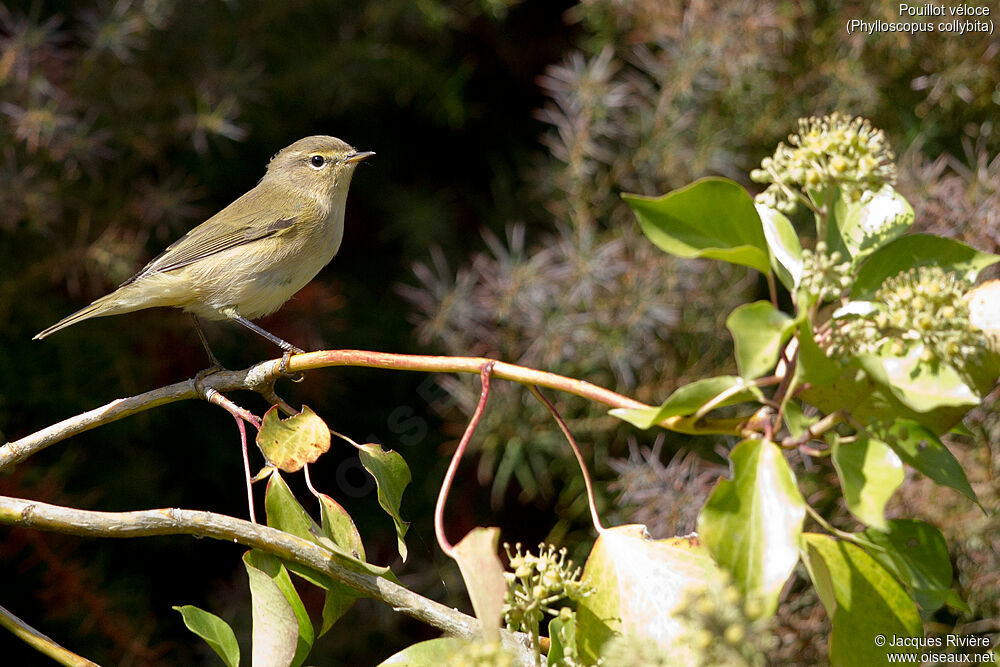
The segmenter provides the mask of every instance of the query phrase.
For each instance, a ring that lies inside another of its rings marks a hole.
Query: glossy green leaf
[[[920,343],[911,345],[903,357],[866,354],[857,356],[857,362],[873,380],[885,387],[905,406],[919,413],[929,412],[939,408],[958,407],[975,407],[981,400],[980,396],[966,384],[965,379],[950,365],[939,362],[926,362],[921,359],[924,347]]]
[[[923,609],[934,612],[950,599],[953,572],[945,538],[936,527],[918,520],[900,519],[888,521],[885,531],[869,528],[862,533],[866,539],[882,548],[869,550],[869,554],[913,590],[915,598]]]
[[[768,248],[762,225],[751,198],[744,188],[731,180],[720,178],[705,178],[685,187],[659,197],[626,194],[622,197],[632,209],[645,235],[656,245],[668,253],[685,258],[704,257],[749,266],[767,274],[770,269]]]
[[[380,504],[393,520],[396,529],[398,550],[401,557],[405,562],[407,555],[407,549],[404,539],[409,524],[401,519],[400,512],[403,492],[411,480],[411,473],[402,456],[391,450],[385,452],[379,444],[364,444],[359,449],[360,462],[376,481],[378,499]]]
[[[362,560],[366,559],[365,549],[359,532],[352,518],[341,505],[327,495],[321,493],[318,497],[321,508],[321,520],[323,533],[342,549],[356,558]]]
[[[581,657],[590,665],[597,660],[605,643],[616,634],[645,637],[658,643],[676,664],[691,664],[694,658],[691,646],[676,640],[695,628],[674,610],[677,606],[686,603],[693,591],[702,591],[713,586],[722,586],[722,572],[696,537],[653,540],[646,534],[644,526],[630,525],[604,530],[598,538],[585,565],[582,580],[593,592],[579,601],[577,613],[577,642]]]
[[[222,660],[229,667],[238,667],[240,658],[240,649],[235,634],[232,629],[226,622],[216,615],[191,605],[172,607],[180,613],[187,628],[207,642],[210,647]]]
[[[295,472],[301,469],[305,464],[314,462],[330,448],[330,433],[326,423],[304,404],[301,413],[281,420],[277,406],[272,406],[265,414],[256,440],[268,461],[285,472]]]
[[[353,523],[340,506],[321,493],[321,510],[324,524],[321,529],[297,500],[279,473],[275,472],[269,480],[265,497],[268,525],[312,542],[332,552],[331,556],[340,564],[358,572],[386,577],[393,581],[397,581],[387,568],[364,562],[364,549]],[[326,588],[329,577],[321,574],[318,580],[315,575],[320,573],[307,574],[305,568],[288,563],[291,569],[313,583]]]
[[[798,352],[795,370],[797,384],[805,387],[800,395],[802,399],[828,413],[842,409],[851,410],[856,404],[867,400],[876,384],[856,366],[845,366],[829,358],[815,341],[808,321],[803,321],[800,325],[797,339]]]
[[[730,454],[733,471],[732,479],[720,479],[698,517],[698,533],[716,561],[732,575],[735,583],[747,597],[760,599],[769,615],[774,613],[780,591],[798,560],[799,539],[805,513],[805,503],[797,487],[795,477],[780,449],[769,440],[751,439],[739,443]]]
[[[919,412],[910,405],[925,406],[943,402],[938,390],[947,390],[947,383],[937,387],[922,375],[911,377],[900,377],[899,384],[893,389],[892,382],[881,361],[877,359],[866,361],[873,374],[878,375],[878,382],[862,369],[860,360],[856,359],[845,365],[828,358],[815,342],[807,324],[800,325],[798,337],[798,362],[795,369],[797,383],[803,388],[797,397],[827,413],[842,410],[848,411],[855,420],[863,424],[893,420],[901,416],[911,419],[916,419],[937,431],[945,431],[957,422],[970,409],[966,399],[944,400],[964,404],[939,407],[929,412]],[[947,376],[947,371],[932,368],[928,377]],[[899,365],[889,364],[894,376],[901,375]],[[910,406],[898,398],[896,392],[908,399]],[[963,390],[958,388],[959,396]]]
[[[911,268],[922,266],[938,266],[947,271],[955,272],[971,282],[975,281],[979,271],[999,261],[1000,256],[981,252],[961,242],[928,234],[911,234],[899,238],[875,251],[861,267],[852,289],[852,298],[860,300],[871,299],[886,279]]]
[[[698,411],[704,405],[724,392],[740,387],[747,387],[719,403],[718,407],[754,400],[762,395],[757,387],[747,385],[743,378],[736,376],[719,376],[700,380],[678,388],[659,407],[641,408],[616,408],[609,411],[611,415],[628,422],[642,429],[647,429],[661,421],[670,417],[691,415]]]
[[[344,567],[360,573],[381,576],[398,583],[394,574],[387,568],[363,562],[364,549],[353,523],[340,506],[321,493],[322,528],[317,524],[297,500],[279,473],[275,471],[269,479],[265,499],[268,525],[319,545],[331,551],[331,559]],[[288,562],[285,566],[299,576],[326,591],[322,616],[320,635],[325,634],[332,626],[350,607],[356,598],[362,596],[358,591],[326,574],[296,563]]]
[[[908,464],[926,476],[939,484],[952,488],[978,504],[978,499],[967,478],[961,465],[933,431],[912,420],[897,419],[882,436],[886,443]]]
[[[790,433],[793,437],[799,437],[805,433],[807,429],[821,419],[818,415],[806,416],[801,405],[796,401],[792,400],[785,404],[783,415],[784,422]]]
[[[267,525],[315,543],[320,543],[318,537],[322,534],[320,528],[298,501],[280,474],[276,470],[268,480],[265,495],[265,507],[267,518]]]
[[[945,601],[948,606],[968,616],[972,616],[973,612],[967,604],[958,594],[955,590],[950,590],[947,595]]]
[[[439,667],[452,664],[461,664],[463,653],[467,654],[473,644],[468,640],[452,637],[442,637],[424,641],[411,645],[382,662],[376,667]],[[517,664],[513,662],[509,664]]]
[[[244,562],[247,569],[255,568],[269,577],[288,602],[294,614],[298,630],[298,635],[295,655],[291,664],[295,666],[302,665],[311,649],[315,638],[313,625],[287,570],[280,559],[269,553],[254,549],[244,554]]]
[[[804,319],[800,322],[797,340],[798,348],[798,362],[795,369],[797,382],[819,385],[826,385],[831,383],[843,374],[845,370],[843,366],[828,357],[815,341],[809,320]]]
[[[577,640],[577,624],[572,620],[564,620],[557,616],[548,623],[548,630],[550,641],[550,647],[547,657],[547,664],[553,666],[564,665],[567,657],[574,655],[575,647]],[[574,665],[579,663],[573,661]]]
[[[284,667],[302,664],[312,643],[312,626],[287,573],[275,558],[262,558],[263,552],[249,551],[243,558],[248,575],[252,600],[253,643],[251,664]],[[308,626],[301,625],[303,617]]]
[[[832,249],[843,248],[856,262],[899,237],[911,226],[914,220],[914,212],[908,201],[891,187],[887,185],[869,199],[852,202],[840,197],[836,201],[831,232],[839,235],[838,241],[828,244]]]
[[[834,441],[832,452],[832,460],[838,474],[848,510],[862,523],[884,530],[888,527],[883,513],[887,502],[904,480],[903,463],[895,452],[881,441],[861,435],[857,441],[844,443],[839,438]]]
[[[789,292],[794,292],[801,281],[802,269],[802,250],[799,237],[790,220],[782,213],[772,208],[759,204],[755,204],[755,208],[761,220],[763,232],[770,251],[771,266],[778,278]]]
[[[806,533],[802,535],[802,556],[808,572],[832,621],[830,644],[830,662],[836,666],[887,665],[887,652],[917,652],[916,648],[888,646],[894,636],[919,637],[924,633],[915,604],[902,587],[885,568],[858,546],[825,535]]]
[[[765,300],[738,306],[726,319],[726,325],[733,337],[735,345],[735,355],[741,378],[751,380],[760,377],[772,371],[777,363],[781,350],[792,335],[796,325],[795,321]]]
[[[341,505],[325,494],[319,494],[322,528],[324,535],[345,552],[362,561],[366,559],[365,550],[359,533],[352,519]],[[319,635],[325,634],[351,607],[358,596],[355,590],[342,584],[326,587],[322,617],[322,623]]]

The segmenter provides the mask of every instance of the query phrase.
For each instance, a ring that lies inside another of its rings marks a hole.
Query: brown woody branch
[[[479,374],[485,365],[493,363],[492,376],[530,386],[544,387],[576,395],[615,408],[651,408],[646,404],[588,382],[556,374],[480,357],[457,357],[399,354],[357,350],[329,350],[296,355],[289,360],[288,371],[292,373],[328,367],[347,366],[430,372]],[[0,471],[49,446],[77,434],[158,406],[201,397],[194,378],[126,398],[115,400],[103,406],[67,419],[27,436],[0,446]],[[238,390],[254,391],[272,397],[274,382],[280,377],[278,360],[269,360],[240,371],[222,370],[200,379],[201,386],[221,393]],[[661,427],[689,434],[717,433],[738,435],[743,419],[696,419],[689,417],[672,417],[658,422]]]
[[[101,512],[68,508],[29,500],[0,496],[0,524],[83,536],[127,538],[161,535],[188,535],[212,538],[261,550],[327,575],[363,594],[379,600],[416,619],[440,629],[450,635],[472,639],[480,636],[481,626],[477,619],[417,594],[384,578],[351,570],[336,562],[336,555],[314,543],[279,530],[228,516],[202,511],[169,508],[127,512]],[[528,665],[530,658],[527,649],[513,633],[503,633],[504,644],[518,652]]]

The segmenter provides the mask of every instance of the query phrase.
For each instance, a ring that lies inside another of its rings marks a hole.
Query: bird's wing
[[[280,213],[273,209],[250,206],[241,198],[199,226],[194,228],[169,246],[135,275],[120,286],[125,286],[152,272],[168,272],[185,266],[222,251],[272,236],[292,226],[298,217],[295,212],[285,211]],[[221,217],[227,221],[221,229],[217,221]],[[245,212],[238,212],[241,207]]]

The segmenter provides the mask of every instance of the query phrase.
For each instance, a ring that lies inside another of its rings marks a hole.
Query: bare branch
[[[359,350],[331,350],[294,355],[289,361],[287,371],[292,373],[328,367],[353,366],[412,371],[479,374],[487,364],[493,363],[493,376],[529,386],[535,385],[569,393],[617,408],[651,408],[646,404],[588,382],[556,374],[484,358],[394,354]],[[0,471],[59,441],[107,423],[168,403],[199,398],[195,378],[116,401],[70,418],[0,447]],[[203,388],[223,392],[241,390],[255,391],[265,396],[273,396],[273,383],[280,374],[280,359],[264,361],[243,371],[218,371],[199,380]],[[688,434],[725,434],[738,435],[744,418],[718,419],[683,417],[671,417],[658,422],[661,427]]]
[[[306,540],[273,528],[210,512],[172,508],[125,512],[104,512],[67,508],[29,500],[0,496],[0,524],[4,524],[81,536],[127,538],[161,535],[188,535],[212,538],[261,550],[325,574],[363,594],[384,602],[396,610],[439,629],[450,635],[470,639],[479,638],[482,626],[477,619],[417,594],[384,578],[351,570],[337,562],[337,554]],[[513,633],[503,633],[504,645],[517,651],[525,661],[533,660],[525,647]]]
[[[4,607],[0,607],[0,626],[8,630],[17,637],[41,653],[51,658],[59,664],[74,667],[100,667],[97,664],[66,649],[50,638],[26,623]]]
[[[193,378],[134,396],[113,401],[105,405],[59,422],[18,440],[8,442],[0,448],[0,471],[62,440],[97,427],[155,407],[184,400],[198,399],[200,395],[196,387],[197,379]],[[277,372],[278,360],[268,360],[242,371],[222,370],[202,378],[199,383],[205,388],[221,392],[237,390],[256,390],[267,385]]]

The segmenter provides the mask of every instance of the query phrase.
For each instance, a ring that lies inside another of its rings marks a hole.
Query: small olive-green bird
[[[278,345],[287,353],[303,351],[249,321],[275,312],[332,260],[342,241],[347,193],[355,166],[375,153],[357,150],[340,139],[329,136],[307,136],[275,154],[258,185],[182,237],[114,291],[33,336],[36,340],[89,318],[122,314],[150,307],[174,306],[192,314],[203,344],[205,340],[197,319],[236,321]],[[212,362],[217,363],[206,343]]]

